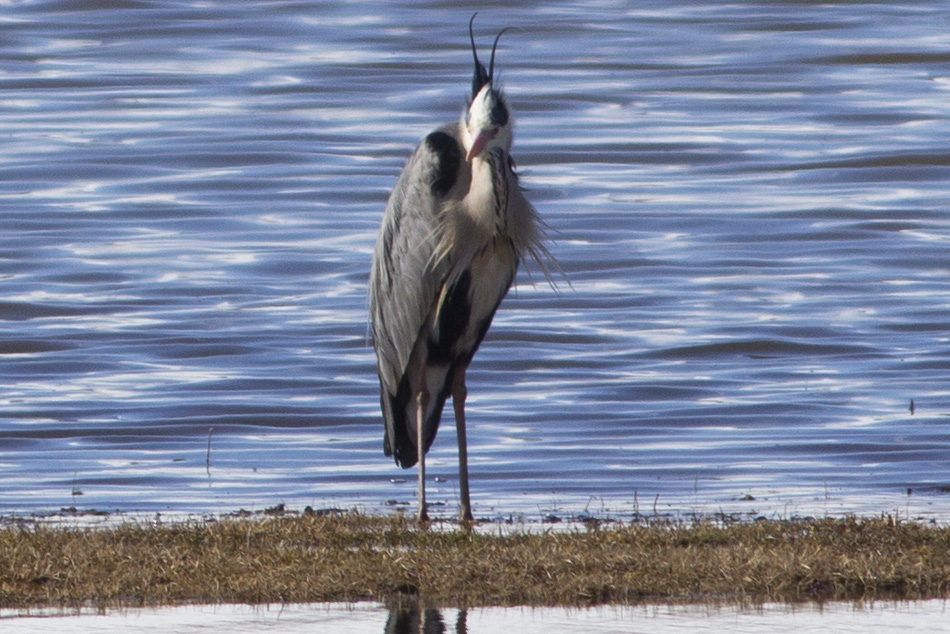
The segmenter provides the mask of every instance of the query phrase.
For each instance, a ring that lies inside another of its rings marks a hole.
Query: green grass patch
[[[328,516],[275,516],[194,521],[156,526],[128,523],[106,528],[61,527],[37,523],[0,529],[0,607],[114,608],[195,603],[244,603],[396,601],[417,597],[430,606],[587,605],[606,603],[777,602],[946,598],[950,593],[950,528],[897,521],[892,518],[767,521],[728,524],[714,521],[613,524],[552,530],[481,527],[470,532],[454,526],[420,529],[399,516],[385,517],[343,514]]]

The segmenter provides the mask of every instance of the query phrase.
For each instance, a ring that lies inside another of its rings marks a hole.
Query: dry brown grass
[[[49,527],[42,524],[0,529],[0,607],[75,606],[121,607],[145,605],[223,602],[260,603],[376,600],[385,602],[418,594],[429,605],[587,605],[596,603],[801,601],[946,598],[950,593],[950,529],[896,521],[892,518],[755,522],[729,525],[711,522],[615,525],[598,528],[540,532],[519,531],[503,536],[496,531],[419,530],[401,518],[354,515],[274,517],[193,522],[155,527],[131,524],[103,529]]]

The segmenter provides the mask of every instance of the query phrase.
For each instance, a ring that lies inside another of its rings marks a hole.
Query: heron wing
[[[436,256],[443,225],[440,215],[445,200],[457,179],[462,157],[455,126],[444,126],[426,137],[407,162],[388,201],[376,246],[370,280],[370,314],[377,357],[386,430],[386,447],[388,455],[394,446],[396,418],[405,416],[393,412],[392,400],[398,393],[417,343],[428,338],[426,330],[433,305],[438,299],[451,267],[447,259]]]

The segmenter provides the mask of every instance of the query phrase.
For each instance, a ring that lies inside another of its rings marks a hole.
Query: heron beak
[[[475,157],[481,154],[486,145],[497,135],[497,129],[484,129],[479,131],[466,157],[469,162]]]

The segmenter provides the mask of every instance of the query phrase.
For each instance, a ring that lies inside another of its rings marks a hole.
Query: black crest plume
[[[475,65],[475,68],[472,85],[472,98],[474,99],[487,82],[489,85],[493,79],[493,73],[495,54],[498,42],[500,38],[509,28],[506,28],[499,32],[495,39],[492,49],[489,70],[486,72],[484,65],[479,62],[473,34],[473,23],[477,12],[471,17],[469,26],[470,38]]]

